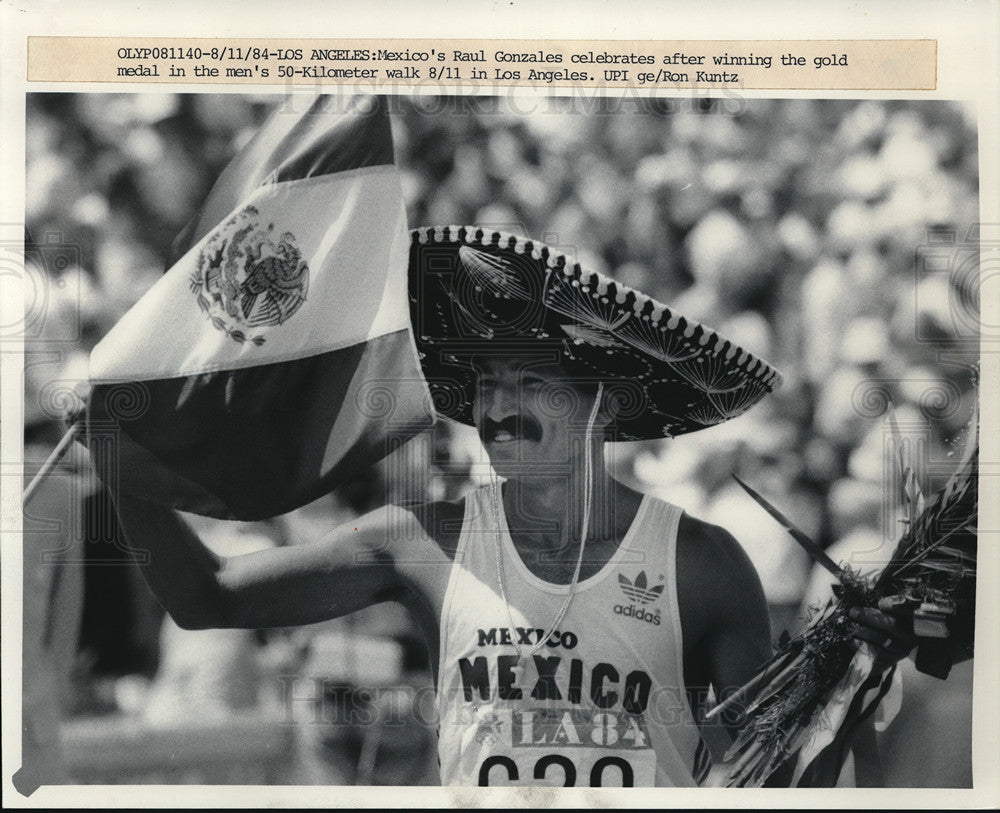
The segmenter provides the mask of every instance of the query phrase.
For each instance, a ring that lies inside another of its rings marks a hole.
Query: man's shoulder
[[[677,591],[686,637],[693,641],[705,640],[710,636],[735,630],[758,629],[760,617],[766,618],[766,606],[759,577],[747,554],[732,533],[721,527],[684,514],[678,530],[677,557]],[[763,637],[756,637],[767,642],[766,624]]]
[[[759,578],[748,556],[734,535],[722,527],[699,519],[684,512],[681,517],[678,528],[677,549],[677,566],[678,578],[682,583],[693,584],[704,594],[716,594],[722,590],[755,589],[759,583]]]
[[[726,529],[683,512],[680,518],[678,528],[678,552],[698,562],[704,559],[711,561],[720,557],[729,558],[733,553],[742,549],[735,537]]]
[[[705,544],[726,546],[737,543],[735,538],[727,529],[700,519],[685,511],[681,515],[679,524],[678,533],[687,539],[697,541]]]

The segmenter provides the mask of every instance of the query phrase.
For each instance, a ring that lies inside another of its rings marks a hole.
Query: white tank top
[[[618,550],[601,570],[578,584],[565,618],[530,659],[531,647],[548,631],[564,601],[569,586],[549,583],[531,573],[512,544],[498,491],[500,549],[513,629],[498,585],[496,532],[490,486],[467,495],[463,526],[443,605],[438,685],[439,757],[443,785],[693,786],[705,778],[711,765],[684,690],[681,630],[676,591],[675,554],[678,523],[683,510],[646,495]],[[525,660],[519,669],[516,642]]]

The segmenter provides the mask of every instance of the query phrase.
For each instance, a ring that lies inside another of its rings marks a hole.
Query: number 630
[[[590,772],[589,787],[602,787],[605,769],[615,766],[620,771],[622,787],[634,787],[633,769],[627,761],[619,757],[607,756],[596,761]],[[572,787],[576,785],[577,772],[575,764],[565,756],[555,754],[544,756],[538,759],[533,770],[533,778],[537,780],[545,779],[550,766],[560,766],[564,775],[563,787]],[[480,767],[478,778],[478,786],[489,786],[490,773],[493,768],[500,767],[505,768],[508,781],[516,782],[520,779],[517,764],[507,756],[494,755],[487,758]]]

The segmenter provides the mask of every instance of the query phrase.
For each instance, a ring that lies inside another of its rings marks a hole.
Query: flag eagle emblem
[[[407,304],[408,231],[400,174],[394,163],[388,104],[379,98],[350,98],[341,111],[331,97],[319,96],[307,105],[282,104],[222,172],[201,209],[174,242],[169,269],[93,349],[90,359],[91,390],[85,436],[100,475],[136,498],[222,519],[257,520],[285,513],[320,498],[434,423],[434,412],[413,339]],[[119,405],[122,389],[143,394],[141,407],[124,414]],[[374,404],[371,395],[376,386],[389,396]],[[116,429],[111,443],[104,440],[108,426]]]
[[[249,335],[242,329],[283,324],[292,316],[306,300],[309,270],[292,232],[284,231],[279,235],[273,222],[263,226],[259,221],[259,210],[253,206],[246,206],[226,222],[199,251],[195,271],[191,274],[190,287],[200,308],[210,319],[213,325],[239,343],[264,344],[263,335]]]

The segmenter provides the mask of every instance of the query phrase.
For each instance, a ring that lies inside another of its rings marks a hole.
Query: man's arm
[[[721,702],[752,679],[773,654],[768,606],[759,577],[748,556],[733,536],[724,529],[684,515],[679,533],[678,562],[678,589],[685,643],[685,674],[689,689],[713,688],[717,702]],[[744,705],[738,702],[734,708],[722,714],[722,722],[734,739],[743,722],[739,712]],[[771,776],[768,786],[784,787],[790,783],[795,761],[788,761]]]
[[[751,679],[772,654],[769,613],[761,582],[749,558],[734,537],[722,528],[685,515],[679,532],[678,563],[678,589],[687,661],[684,666],[690,688],[713,688],[717,701],[721,702]],[[724,715],[731,734],[737,733],[739,721],[735,715]]]
[[[686,655],[685,672],[689,687],[701,688],[711,685],[719,702],[750,681],[772,655],[767,604],[759,578],[751,562],[734,537],[722,528],[684,516],[679,537],[678,557],[680,577],[678,583]],[[879,657],[893,664],[911,651],[918,640],[903,619],[894,618],[887,607],[882,610],[869,608],[852,611],[851,616],[857,626],[855,637],[875,644]],[[869,719],[854,734],[855,751],[860,749],[864,785],[880,786],[881,769],[872,727]],[[767,784],[771,786],[785,786],[791,781],[795,760],[789,760],[771,776]],[[723,713],[724,723],[732,735],[736,735],[742,722],[738,713],[745,703],[737,703],[734,709]]]
[[[171,617],[182,627],[192,629],[216,627],[239,628],[262,628],[313,623],[344,615],[369,605],[397,597],[405,588],[384,543],[389,537],[389,509],[380,509],[335,530],[319,542],[273,549],[232,557],[220,557],[207,548],[173,510],[117,494],[115,500],[120,522],[132,549],[146,553],[146,561],[139,564],[144,577]],[[411,514],[395,510],[392,521],[408,526],[394,528],[393,538],[408,538],[406,534],[423,533]]]

